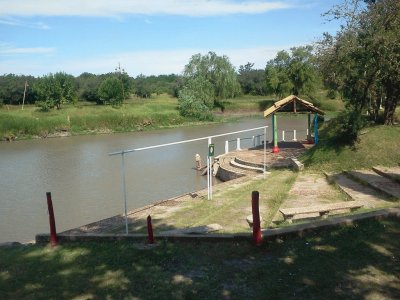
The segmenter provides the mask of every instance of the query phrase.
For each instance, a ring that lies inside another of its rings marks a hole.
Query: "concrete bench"
[[[307,214],[319,213],[319,217],[326,217],[332,211],[348,209],[352,211],[362,207],[364,204],[358,201],[346,201],[344,202],[340,202],[328,204],[324,204],[313,206],[308,207],[290,208],[281,208],[280,211],[286,221],[287,219],[289,223],[292,223],[293,219],[296,215]]]

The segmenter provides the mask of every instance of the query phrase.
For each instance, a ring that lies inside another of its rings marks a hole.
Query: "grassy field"
[[[117,108],[89,103],[81,103],[64,105],[62,109],[45,112],[41,112],[38,107],[31,105],[26,105],[23,110],[18,106],[3,105],[0,109],[0,140],[26,139],[28,138],[103,133],[137,131],[169,127],[194,125],[200,123],[180,116],[177,107],[178,103],[176,98],[163,94],[148,99],[132,98],[126,101],[122,107]],[[221,113],[221,108],[215,108],[215,122],[233,121],[239,116],[262,115],[262,111],[271,105],[276,100],[270,97],[250,96],[244,96],[240,98],[223,101],[224,113]],[[335,110],[340,109],[339,100],[329,100],[321,97],[322,108],[326,107]]]
[[[99,242],[73,243],[64,244],[54,249],[37,245],[0,248],[0,299],[7,299],[400,299],[400,261],[399,257],[400,243],[400,222],[398,218],[379,221],[364,221],[358,224],[299,238],[275,241],[256,247],[247,242],[233,243],[165,243],[160,241],[156,248],[139,250],[134,244],[127,242],[103,243]]]

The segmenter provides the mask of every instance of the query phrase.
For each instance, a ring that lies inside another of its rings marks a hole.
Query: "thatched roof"
[[[264,112],[264,117],[267,117],[273,113],[277,112],[278,110],[282,111],[299,112],[304,112],[304,111],[317,113],[321,115],[322,115],[326,114],[321,110],[313,105],[312,103],[302,99],[294,95],[290,95],[290,96],[276,102],[270,107],[266,110]]]

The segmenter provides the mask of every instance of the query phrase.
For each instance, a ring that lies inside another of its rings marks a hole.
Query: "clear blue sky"
[[[140,74],[151,75],[181,73],[185,65],[193,54],[213,51],[220,55],[227,55],[235,67],[251,62],[258,68],[264,68],[267,61],[275,56],[277,51],[311,43],[321,36],[323,32],[335,33],[339,26],[337,22],[328,22],[320,15],[342,1],[337,0],[159,0],[0,0],[0,74],[12,73],[39,76],[52,72],[63,71],[76,76],[84,72],[89,72],[97,74],[112,72],[119,63],[132,77]]]

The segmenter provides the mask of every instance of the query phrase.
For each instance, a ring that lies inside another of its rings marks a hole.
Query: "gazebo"
[[[313,122],[314,122],[314,144],[318,144],[318,115],[324,115],[325,113],[311,103],[298,97],[294,95],[289,96],[276,102],[270,107],[264,111],[264,117],[269,117],[272,113],[272,125],[273,147],[272,152],[277,153],[280,151],[278,145],[277,122],[276,112],[280,111],[284,112],[303,113],[308,113],[308,122],[307,141],[310,142],[312,141],[311,136],[311,113],[315,114]]]

